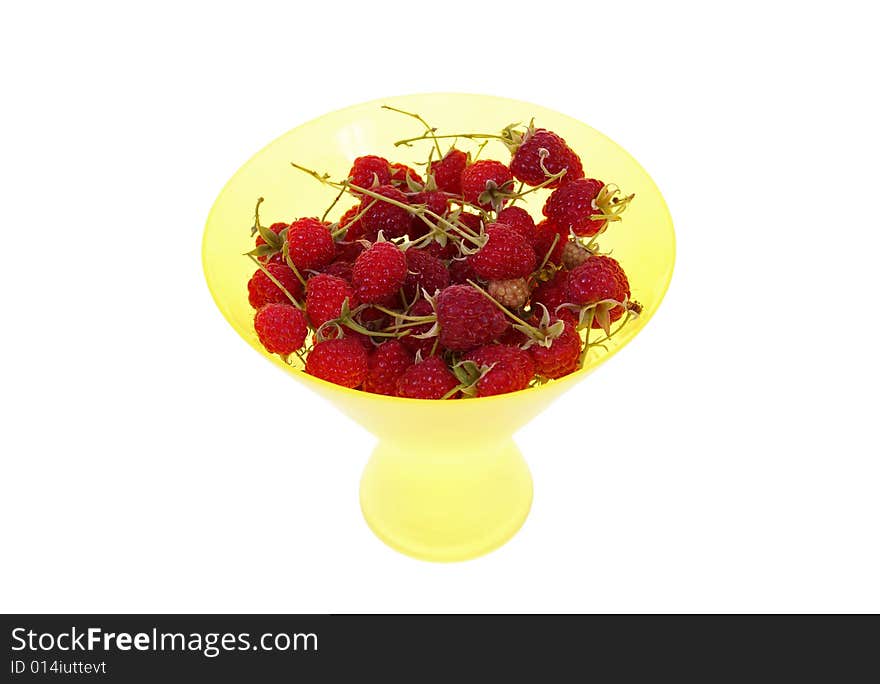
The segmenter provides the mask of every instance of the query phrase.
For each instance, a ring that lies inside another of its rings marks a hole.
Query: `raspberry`
[[[569,270],[573,270],[585,262],[591,256],[591,252],[578,242],[567,240],[564,245],[563,251],[561,257],[563,266]]]
[[[343,302],[348,299],[351,310],[357,305],[355,300],[353,287],[347,282],[336,276],[325,273],[314,276],[307,281],[306,302],[306,314],[313,327],[318,328],[324,323],[339,317]]]
[[[400,186],[401,188],[408,189],[407,176],[409,177],[411,182],[415,182],[420,185],[424,185],[424,181],[415,170],[401,163],[392,163],[390,166],[391,173],[389,182],[393,185]]]
[[[530,291],[525,277],[506,280],[494,280],[489,282],[487,286],[488,293],[501,304],[510,309],[515,309],[523,307],[529,298]]]
[[[511,171],[517,179],[531,186],[539,185],[547,179],[547,175],[541,165],[551,174],[556,174],[565,168],[567,173],[544,187],[555,188],[585,176],[580,159],[561,137],[545,129],[537,129],[528,133],[514,154],[510,164]]]
[[[489,300],[482,294],[469,285],[453,285],[441,291],[437,298],[437,317],[440,329],[439,342],[443,347],[452,351],[467,351],[495,339],[507,329],[508,323],[504,314]]]
[[[477,280],[479,279],[469,259],[454,259],[449,262],[449,268],[450,282],[454,284],[465,284],[469,280]]]
[[[268,352],[280,354],[286,356],[302,348],[308,332],[308,327],[305,317],[301,311],[290,304],[276,303],[269,303],[259,309],[256,313],[254,319],[254,327],[260,341]]]
[[[413,354],[420,351],[423,357],[431,355],[434,345],[437,340],[437,337],[421,338],[414,337],[428,332],[433,326],[435,322],[428,322],[407,329],[410,333],[400,338],[401,343]],[[412,316],[427,316],[435,314],[431,303],[424,299],[420,299],[412,305],[407,313]]]
[[[449,199],[446,193],[437,191],[435,192],[421,192],[412,196],[411,201],[412,204],[424,204],[429,211],[444,218],[447,212]],[[415,240],[427,234],[430,229],[429,225],[416,214],[411,217],[411,227],[408,233],[411,239]],[[435,218],[431,216],[426,217],[432,224],[438,222]]]
[[[363,228],[363,237],[370,241],[375,241],[380,231],[389,239],[401,237],[407,233],[411,226],[411,216],[409,211],[401,207],[370,196],[364,196],[358,210],[362,211],[372,203],[374,203],[364,214],[359,221]],[[373,192],[403,204],[407,204],[407,197],[398,189],[390,185],[383,185],[373,189]]]
[[[465,168],[461,175],[461,187],[463,198],[468,202],[479,205],[486,209],[494,206],[499,208],[505,200],[504,194],[513,191],[513,177],[509,168],[499,161],[491,160],[480,160]]]
[[[475,362],[479,368],[492,367],[476,384],[478,397],[489,396],[512,392],[527,388],[535,374],[535,364],[529,353],[517,347],[500,344],[493,344],[480,347],[469,352],[463,358]]]
[[[451,392],[458,386],[459,382],[440,357],[433,356],[408,368],[399,378],[397,386],[398,396],[417,399],[441,399]]]
[[[578,179],[562,186],[555,190],[548,198],[543,208],[544,215],[567,233],[569,229],[579,236],[592,236],[598,233],[606,223],[605,219],[594,220],[590,217],[600,214],[601,210],[594,203],[605,184],[597,179]]]
[[[595,255],[589,257],[582,265],[571,271],[568,280],[568,297],[572,303],[582,306],[589,306],[605,300],[624,302],[630,298],[630,288],[626,274],[616,260],[611,257],[602,255]],[[609,309],[609,322],[617,321],[623,314],[626,308],[619,305]],[[592,320],[592,328],[603,327],[597,317]]]
[[[397,396],[397,381],[413,363],[413,355],[397,340],[391,339],[378,346],[369,357],[368,366],[368,373],[363,385],[364,391],[373,393],[393,396]]]
[[[528,212],[521,207],[515,206],[504,208],[497,216],[497,222],[507,225],[521,233],[530,245],[534,245],[538,237],[535,221]]]
[[[338,259],[329,265],[324,269],[323,273],[337,277],[351,284],[352,276],[352,271],[353,267],[351,262],[337,258]]]
[[[248,299],[251,306],[257,309],[269,303],[283,303],[290,304],[289,300],[282,290],[264,273],[262,269],[258,269],[248,282]],[[287,291],[290,295],[299,300],[302,295],[302,284],[289,266],[279,261],[271,261],[264,267]]]
[[[305,372],[318,378],[349,388],[357,388],[366,378],[368,367],[368,359],[367,352],[362,344],[357,339],[350,337],[327,340],[316,344],[306,359]]]
[[[299,271],[319,270],[330,263],[336,257],[336,247],[327,225],[314,218],[302,218],[291,224],[288,230],[287,239],[289,247],[289,257]]]
[[[548,263],[559,265],[561,264],[565,246],[568,241],[568,231],[560,228],[549,220],[545,220],[536,225],[536,230],[537,238],[534,244],[534,248],[539,265],[547,258],[549,253]]]
[[[530,246],[521,233],[502,223],[495,223],[486,227],[488,242],[477,252],[469,257],[471,265],[480,278],[487,280],[505,280],[529,276],[536,267],[536,257],[534,249]]]
[[[467,164],[468,156],[462,151],[453,148],[444,156],[443,160],[433,161],[430,166],[430,172],[433,176],[438,189],[456,195],[460,195],[462,191],[461,180],[461,175]]]
[[[456,242],[452,240],[448,240],[445,245],[441,246],[438,242],[433,241],[423,248],[424,251],[434,256],[442,261],[447,261],[460,255],[460,253]]]
[[[543,304],[551,315],[555,315],[557,307],[568,302],[568,282],[569,272],[565,270],[559,270],[552,279],[539,285],[532,293],[531,297],[532,309],[534,312],[537,304]]]
[[[359,219],[354,220],[360,210],[360,205],[354,205],[347,210],[339,219],[337,223],[339,228],[347,228],[345,236],[347,240],[354,240],[362,237],[363,229]]]
[[[571,317],[563,316],[564,326],[563,332],[546,347],[537,344],[530,347],[529,352],[534,360],[537,374],[552,379],[556,379],[571,373],[578,368],[582,342]]]
[[[441,290],[449,285],[449,272],[440,260],[426,251],[412,248],[406,251],[407,275],[403,286],[406,297],[412,302],[423,288],[429,295],[433,295],[437,290]]]
[[[358,298],[361,302],[372,303],[379,303],[384,299],[397,293],[403,284],[407,276],[407,260],[405,255],[395,244],[388,242],[377,242],[359,256],[356,260],[353,267],[352,281]]]
[[[475,234],[480,234],[482,231],[482,220],[479,215],[462,212],[458,217],[458,221],[463,224]]]
[[[383,158],[373,155],[367,155],[355,159],[349,173],[350,182],[354,185],[363,188],[372,189],[375,185],[387,185],[391,180],[391,171],[389,161]],[[378,183],[374,182],[378,179]]]

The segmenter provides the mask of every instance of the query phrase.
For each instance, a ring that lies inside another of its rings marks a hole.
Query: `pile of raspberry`
[[[259,217],[260,198],[255,215],[256,247],[248,255],[258,267],[248,283],[249,302],[255,310],[254,329],[265,349],[292,363],[298,357],[306,373],[341,386],[392,396],[433,400],[488,396],[523,390],[579,370],[590,348],[604,343],[640,311],[623,268],[614,258],[600,252],[596,238],[619,218],[633,196],[623,196],[616,186],[585,176],[581,159],[558,134],[530,125],[521,129],[510,125],[499,133],[440,136],[426,126],[425,134],[396,143],[411,146],[416,140],[432,144],[422,172],[373,154],[355,159],[346,178],[340,181],[293,164],[338,193],[324,216],[262,226]],[[511,153],[510,162],[478,158],[486,142],[475,155],[454,147],[443,152],[441,138],[502,142]],[[539,222],[522,205],[547,193]],[[355,202],[336,222],[326,220],[343,197]]]

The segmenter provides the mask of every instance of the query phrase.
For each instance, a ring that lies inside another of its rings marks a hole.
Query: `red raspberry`
[[[626,275],[619,263],[610,256],[595,255],[589,257],[582,265],[571,271],[568,280],[568,297],[572,303],[582,306],[592,305],[607,299],[623,302],[630,297],[630,286]],[[615,306],[609,312],[610,322],[618,320],[626,309],[622,306]],[[601,323],[595,317],[591,326],[595,328],[601,327]]]
[[[325,268],[323,273],[337,277],[351,284],[352,276],[352,271],[353,267],[351,262],[337,258],[338,259]]]
[[[410,333],[400,338],[401,343],[413,354],[417,352],[421,351],[423,357],[428,357],[431,353],[437,340],[437,337],[418,338],[414,335],[420,335],[428,332],[433,326],[435,322],[428,322],[407,329]],[[407,314],[411,316],[429,316],[434,314],[434,310],[430,302],[424,299],[419,299],[410,308]]]
[[[307,281],[306,302],[306,313],[311,324],[317,329],[324,323],[339,317],[343,302],[348,298],[350,308],[354,309],[357,304],[352,286],[344,280],[336,276],[325,273],[314,276]]]
[[[594,179],[578,179],[562,186],[555,190],[548,198],[543,208],[543,214],[556,225],[567,232],[571,229],[577,236],[592,236],[598,233],[606,223],[605,219],[593,220],[589,218],[602,212],[593,204],[605,184],[601,181]]]
[[[390,163],[384,158],[373,155],[367,155],[355,159],[349,173],[350,182],[354,185],[363,188],[372,189],[376,180],[378,179],[377,185],[387,185],[391,180],[391,174]]]
[[[473,361],[480,367],[493,367],[477,383],[477,397],[497,395],[525,389],[532,380],[535,374],[535,364],[529,353],[517,347],[500,344],[493,344],[480,347],[469,352],[464,356],[465,360]]]
[[[449,272],[441,261],[427,251],[416,249],[409,249],[405,252],[408,271],[404,285],[404,293],[409,301],[413,301],[423,288],[429,295],[433,295],[437,290],[441,290],[449,285]]]
[[[550,251],[548,262],[561,266],[565,245],[568,241],[568,231],[557,226],[550,220],[545,219],[536,225],[536,230],[537,238],[534,244],[534,248],[537,258],[538,264],[542,263]]]
[[[506,345],[519,347],[528,341],[528,337],[522,332],[511,326],[497,339],[498,344],[502,344]]]
[[[368,366],[368,374],[363,384],[364,391],[373,393],[393,396],[397,395],[397,381],[413,363],[413,355],[397,340],[391,339],[378,346],[369,357]]]
[[[551,174],[559,173],[562,169],[566,169],[565,175],[544,187],[555,188],[585,176],[580,159],[561,137],[545,129],[537,129],[528,133],[512,157],[510,168],[517,179],[531,186],[539,185],[546,180],[547,176],[541,166],[542,159],[544,167]],[[542,158],[542,149],[546,151],[546,155]]]
[[[496,160],[480,160],[465,168],[461,175],[461,186],[463,198],[467,201],[487,209],[494,205],[499,206],[505,201],[502,193],[512,192],[513,187],[513,177],[508,167]]]
[[[460,255],[456,242],[449,240],[442,247],[438,242],[433,241],[423,248],[423,250],[443,261],[447,261]]]
[[[488,242],[477,252],[468,258],[475,272],[484,280],[505,280],[526,277],[536,268],[536,253],[520,232],[502,223],[494,223],[486,227]]]
[[[467,164],[468,156],[462,151],[452,148],[444,157],[442,160],[433,161],[430,166],[430,172],[433,176],[436,184],[439,190],[457,195],[460,195],[462,191],[461,182],[461,175]]]
[[[356,260],[353,267],[352,281],[358,298],[361,302],[370,303],[379,303],[384,299],[396,294],[403,284],[407,276],[407,262],[405,254],[394,244],[389,242],[377,242],[359,256]]]
[[[564,329],[560,336],[553,340],[550,347],[546,347],[536,344],[530,347],[529,351],[535,363],[537,374],[552,379],[557,379],[578,369],[582,341],[570,316],[563,316]]]
[[[392,163],[390,166],[391,173],[390,178],[390,184],[398,186],[407,191],[409,187],[406,179],[408,175],[410,180],[424,186],[424,181],[415,170],[402,163]]]
[[[338,221],[339,228],[347,228],[345,236],[347,240],[354,240],[362,237],[363,231],[362,225],[359,220],[354,220],[361,208],[360,205],[354,205],[343,214]]]
[[[497,222],[507,225],[521,233],[530,245],[534,245],[538,238],[538,235],[535,222],[531,215],[522,207],[514,206],[503,209],[497,216]]]
[[[286,356],[302,348],[308,332],[308,327],[305,317],[301,311],[290,304],[276,303],[268,303],[257,311],[254,318],[254,327],[260,341],[268,352],[280,354]]]
[[[316,344],[306,359],[305,372],[318,378],[349,388],[357,388],[366,378],[368,367],[368,355],[363,345],[357,339],[350,337],[327,340]]]
[[[287,239],[289,247],[289,255],[292,262],[301,273],[310,270],[319,270],[333,261],[336,255],[336,247],[327,225],[314,218],[302,218],[291,224],[288,230]]]
[[[452,351],[466,351],[494,340],[508,328],[508,322],[504,314],[485,296],[469,285],[453,285],[441,291],[437,299],[437,317],[440,328],[439,341],[441,346]]]
[[[454,259],[449,262],[449,268],[450,282],[453,284],[466,284],[468,280],[479,280],[479,279],[469,259]]]
[[[428,210],[444,218],[448,208],[448,194],[439,192],[423,192],[417,193],[411,196],[411,204],[424,204]],[[411,215],[411,227],[408,234],[411,239],[415,240],[427,234],[431,227],[419,215]],[[431,215],[425,217],[434,225],[438,221]]]
[[[458,221],[463,224],[475,234],[480,234],[482,231],[482,220],[479,215],[462,212],[458,217]]]
[[[413,195],[412,204],[425,204],[428,210],[440,216],[445,216],[448,208],[449,197],[446,193],[439,191],[429,192],[425,191]],[[429,219],[435,222],[435,218],[428,216]]]
[[[291,303],[282,290],[260,269],[253,274],[248,283],[248,299],[251,306],[257,309],[269,303]],[[291,296],[298,300],[302,297],[302,284],[291,269],[284,263],[280,261],[270,261],[265,267],[274,278],[278,280]]]
[[[400,377],[397,384],[398,396],[417,399],[441,399],[455,389],[460,384],[441,357],[433,356],[417,364],[410,366]]]
[[[563,304],[568,303],[568,282],[569,272],[565,270],[559,270],[552,279],[539,285],[532,293],[531,297],[532,309],[534,311],[538,308],[536,304],[543,304],[551,315],[555,314],[558,307]]]
[[[359,220],[363,228],[363,237],[370,241],[375,241],[380,230],[387,239],[401,237],[407,233],[411,226],[411,215],[409,211],[401,207],[370,196],[364,196],[359,209],[362,212],[370,203],[376,202]],[[408,203],[406,195],[396,188],[390,185],[384,185],[373,189],[375,193],[404,204]]]

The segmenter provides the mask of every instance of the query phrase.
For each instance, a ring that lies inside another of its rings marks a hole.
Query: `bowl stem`
[[[361,508],[368,525],[379,538],[394,549],[418,559],[446,562],[471,559],[498,548],[511,538],[524,523],[531,505],[533,488],[531,475],[519,449],[511,438],[492,444],[462,444],[445,451],[427,451],[424,444],[410,449],[401,444],[380,441],[364,471],[360,487]]]

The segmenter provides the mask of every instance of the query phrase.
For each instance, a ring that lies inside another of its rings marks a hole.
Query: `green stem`
[[[427,320],[433,320],[434,316],[413,316],[397,312],[377,304],[374,304],[370,306],[388,315],[413,321],[427,322]]]
[[[261,229],[259,217],[259,209],[264,200],[264,197],[259,197],[256,203],[254,217],[254,225],[251,230],[251,236],[256,235]]]
[[[323,214],[321,218],[321,223],[325,222],[326,218],[330,212],[335,206],[344,193],[345,191],[343,187],[336,196],[333,201]]]
[[[443,154],[435,134],[437,129],[435,127],[431,127],[419,114],[410,112],[387,105],[382,105],[381,108],[411,117],[422,123],[426,130],[426,135],[433,138],[437,153],[438,153],[442,159]]]
[[[302,285],[304,289],[307,288],[306,280],[303,277],[289,255],[289,242],[285,242],[282,248],[282,255],[285,262],[295,275]]]
[[[277,279],[256,258],[249,254],[247,255],[264,274],[280,289],[296,308],[302,311],[304,310],[303,306],[299,303]]]
[[[455,134],[435,135],[429,136],[435,140],[441,139],[460,138],[475,139],[493,139],[506,140],[503,136],[495,134],[467,133],[463,133],[461,134]],[[407,139],[399,140],[394,143],[395,146],[405,145],[412,142],[429,139],[428,135],[423,135]]]
[[[557,233],[554,237],[550,247],[544,257],[540,266],[537,270],[537,272],[542,271],[548,262],[561,236]]]

